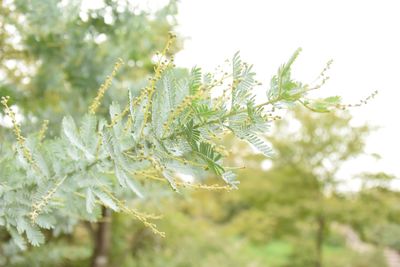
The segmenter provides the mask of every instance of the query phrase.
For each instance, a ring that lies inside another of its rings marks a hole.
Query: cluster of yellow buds
[[[173,56],[170,56],[169,60],[166,59],[168,53],[176,37],[177,36],[169,32],[169,37],[166,45],[161,53],[157,52],[156,54],[159,59],[157,63],[154,68],[154,76],[150,78],[150,86],[146,88],[147,97],[148,101],[144,108],[144,118],[143,123],[140,129],[140,135],[143,135],[143,130],[145,126],[149,121],[151,114],[151,109],[153,102],[153,98],[157,81],[161,78],[163,73],[171,66],[173,66],[174,58]]]
[[[16,116],[16,115],[12,109],[8,106],[9,96],[3,96],[1,99],[1,103],[4,107],[6,115],[10,117],[13,127],[13,131],[16,138],[19,146],[22,151],[23,156],[30,165],[37,171],[39,171],[39,169],[36,164],[30,151],[26,145],[25,143],[25,139],[22,135],[21,129],[20,126],[17,121]]]
[[[184,111],[186,110],[186,108],[190,106],[194,100],[200,98],[201,95],[205,93],[206,90],[203,88],[200,90],[195,94],[186,96],[180,104],[171,113],[168,117],[167,121],[163,123],[164,137],[163,135],[164,138],[169,131],[173,121]]]
[[[13,130],[19,144],[22,146],[24,145],[25,139],[22,135],[20,127],[17,121],[15,113],[12,110],[8,105],[9,97],[10,96],[3,96],[1,99],[1,103],[4,107],[6,115],[10,117],[13,126]]]
[[[344,109],[353,107],[357,107],[368,104],[369,101],[375,98],[378,93],[378,92],[376,89],[374,92],[369,95],[369,96],[365,98],[360,100],[359,103],[355,104],[352,104],[342,105],[338,108]]]
[[[59,180],[51,190],[37,202],[32,205],[32,210],[29,214],[29,216],[31,220],[32,223],[34,223],[37,217],[45,206],[47,205],[59,187],[60,187],[67,177],[68,176],[64,176],[63,178]]]
[[[39,132],[39,140],[41,143],[44,139],[48,128],[49,120],[44,120],[42,124],[41,128]]]
[[[115,64],[112,73],[106,78],[105,82],[101,85],[95,98],[89,108],[89,113],[91,114],[95,114],[97,110],[100,105],[105,93],[110,87],[112,83],[113,78],[115,77],[118,71],[124,63],[122,59],[120,57]]]
[[[173,56],[170,56],[169,60],[165,59],[168,53],[171,48],[176,35],[169,33],[169,37],[167,42],[162,52],[156,52],[156,56],[160,59],[157,62],[154,67],[154,76],[149,78],[150,83],[148,86],[141,90],[140,94],[128,103],[125,107],[121,113],[116,115],[107,126],[112,127],[129,113],[130,108],[136,108],[146,99],[148,99],[148,103],[144,107],[144,120],[140,130],[142,132],[144,127],[148,120],[151,114],[150,111],[152,104],[152,97],[154,93],[156,84],[158,80],[162,77],[163,72],[171,66],[173,66]],[[95,109],[100,103],[100,101],[103,96],[105,91],[103,87],[107,89],[111,83],[110,77],[114,77],[119,67],[123,64],[122,60],[118,61],[115,66],[111,76],[109,76],[104,84],[99,90],[98,95],[92,105]],[[130,123],[134,122],[134,118],[130,118]],[[105,85],[109,84],[108,87]]]
[[[120,114],[116,114],[116,115],[107,126],[107,127],[111,128],[112,127],[124,117],[128,114],[131,107],[133,108],[137,108],[142,101],[146,98],[149,93],[150,90],[149,87],[146,87],[142,90],[141,90],[140,94],[128,103]],[[135,118],[130,118],[131,122],[129,123],[133,123],[134,119]]]
[[[151,229],[153,233],[162,237],[165,237],[165,233],[158,230],[157,225],[151,222],[148,221],[151,219],[158,219],[162,217],[160,216],[150,215],[139,212],[127,206],[120,200],[111,193],[107,188],[103,188],[103,192],[107,194],[117,205],[120,210],[125,213],[133,216],[147,227]]]
[[[202,184],[199,184],[186,182],[182,182],[176,181],[176,185],[184,188],[188,188],[201,190],[212,191],[231,191],[233,188],[231,186],[227,185],[211,184],[213,185]]]

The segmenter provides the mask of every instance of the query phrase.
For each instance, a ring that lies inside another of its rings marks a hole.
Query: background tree
[[[286,181],[281,184],[286,192],[282,197],[285,201],[286,196],[294,197],[290,206],[294,210],[288,213],[297,217],[289,219],[288,223],[292,223],[298,234],[302,232],[301,224],[305,222],[315,225],[314,235],[315,253],[314,266],[319,267],[323,266],[323,246],[330,221],[339,220],[345,211],[343,207],[346,203],[338,187],[344,177],[338,177],[338,172],[344,163],[350,159],[363,153],[366,135],[369,131],[368,127],[349,127],[351,117],[347,113],[339,116],[332,113],[319,117],[317,126],[313,121],[318,117],[298,110],[295,114],[293,123],[300,127],[291,132],[289,123],[279,123],[272,142],[277,151],[278,155],[269,174],[276,172],[283,174],[280,178]]]
[[[324,244],[330,243],[337,234],[330,226],[332,222],[348,224],[360,227],[372,226],[381,220],[386,221],[386,218],[396,210],[392,207],[384,208],[382,201],[365,201],[363,196],[370,190],[377,191],[376,184],[370,183],[367,191],[355,192],[347,192],[342,190],[352,177],[342,177],[341,169],[343,164],[364,154],[365,138],[371,130],[369,126],[350,127],[351,116],[347,113],[333,112],[326,114],[307,113],[304,109],[296,109],[292,114],[293,120],[277,121],[268,139],[274,149],[275,155],[273,159],[265,161],[261,154],[256,154],[244,143],[238,143],[229,138],[224,140],[233,148],[231,161],[238,163],[246,162],[246,168],[239,172],[240,177],[243,177],[239,194],[227,194],[217,195],[197,193],[208,208],[191,209],[191,213],[198,214],[206,213],[213,221],[226,225],[232,234],[246,237],[257,244],[263,244],[277,240],[283,240],[293,244],[292,258],[287,260],[288,266],[332,266],[331,258],[323,260]],[[389,198],[393,193],[389,192],[380,194]],[[205,202],[211,196],[217,200]],[[372,211],[370,207],[375,207],[379,212]],[[384,177],[391,178],[382,174],[382,182]]]
[[[148,11],[130,1],[104,1],[103,5],[94,9],[82,9],[82,1],[0,1],[0,96],[11,96],[9,104],[18,108],[18,115],[22,117],[22,127],[28,131],[38,131],[41,126],[47,136],[53,136],[59,132],[61,118],[67,114],[75,118],[86,112],[89,105],[106,76],[111,73],[112,67],[118,58],[123,58],[128,67],[118,69],[120,76],[114,80],[113,89],[106,92],[104,101],[109,105],[110,99],[119,100],[126,98],[126,88],[139,89],[153,71],[153,57],[155,52],[162,49],[167,41],[168,34],[176,25],[175,17],[177,10],[176,1],[171,1],[158,10]],[[33,264],[33,259],[38,259],[38,265],[43,266],[47,260],[52,267],[55,259],[71,258],[74,253],[60,253],[64,251],[70,251],[74,248],[70,235],[67,241],[52,237],[54,241],[51,246],[59,248],[59,257],[27,257],[28,263]],[[94,240],[95,251],[101,252],[100,246],[104,248],[109,241],[102,238],[96,238],[95,230],[106,235],[109,222],[86,224]],[[11,142],[5,144],[4,140],[14,140],[9,130],[0,123],[1,155],[8,153]],[[180,48],[180,41],[176,39],[168,53],[175,53]],[[82,242],[74,240],[76,251],[88,251],[82,248]],[[106,115],[107,109],[100,106],[99,115]],[[84,253],[78,253],[76,258],[80,259]],[[42,122],[49,119],[49,123]]]
[[[382,172],[378,173],[362,173],[354,177],[362,181],[361,191],[350,200],[348,209],[350,210],[351,216],[344,217],[347,223],[355,229],[363,239],[378,246],[385,247],[400,251],[399,241],[397,237],[400,225],[399,216],[399,209],[396,207],[399,199],[399,192],[393,182],[397,178]]]
[[[114,90],[110,90],[105,97],[106,103],[110,104],[109,97],[112,93],[112,99],[119,100],[124,98],[125,88],[139,88],[153,70],[153,58],[155,51],[160,51],[167,40],[167,33],[175,27],[177,7],[175,1],[170,1],[167,5],[156,11],[147,11],[131,1],[104,1],[103,5],[94,9],[82,9],[82,1],[35,1],[0,1],[0,94],[12,96],[10,104],[16,103],[26,118],[35,118],[39,126],[43,119],[50,120],[49,131],[51,135],[58,132],[59,122],[66,113],[75,117],[85,112],[90,102],[107,75],[111,72],[113,64],[121,57],[129,67],[121,69],[119,78],[114,81]],[[179,39],[169,53],[175,53],[180,47]],[[99,112],[105,114],[107,110],[103,108]]]

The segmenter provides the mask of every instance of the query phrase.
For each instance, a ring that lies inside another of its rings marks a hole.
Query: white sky
[[[400,1],[381,0],[377,1],[365,1],[283,0],[276,1],[246,0],[182,0],[179,6],[178,20],[180,24],[178,32],[184,36],[189,37],[182,52],[177,55],[176,62],[178,66],[190,67],[197,65],[211,71],[219,64],[239,50],[246,61],[253,64],[259,80],[267,86],[270,79],[280,65],[288,59],[297,47],[302,47],[303,51],[294,67],[294,75],[304,82],[311,82],[320,72],[329,59],[333,59],[334,63],[329,73],[331,78],[323,89],[323,95],[341,95],[346,103],[354,103],[370,94],[373,90],[379,90],[378,96],[366,106],[352,110],[355,123],[366,122],[382,128],[371,136],[368,140],[368,151],[380,153],[384,158],[379,161],[363,159],[352,162],[348,167],[348,173],[364,170],[381,170],[393,173],[400,177],[400,163],[397,158],[400,147],[400,128],[399,124],[400,88],[398,81],[400,77]]]

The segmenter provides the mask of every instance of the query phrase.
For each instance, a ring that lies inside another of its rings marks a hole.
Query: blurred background
[[[0,96],[9,94],[24,131],[38,130],[44,118],[49,120],[49,136],[57,136],[61,119],[66,114],[81,117],[118,57],[127,62],[108,92],[105,101],[126,100],[126,88],[141,88],[153,70],[152,60],[156,51],[162,49],[171,30],[179,35],[173,49],[177,66],[183,69],[197,65],[211,71],[239,50],[246,61],[254,64],[258,77],[264,84],[263,95],[273,74],[297,47],[305,49],[294,68],[296,78],[311,83],[329,59],[335,59],[330,74],[331,78],[319,95],[341,95],[346,103],[357,103],[376,89],[380,92],[376,98],[361,108],[327,114],[316,114],[297,108],[285,115],[285,121],[279,121],[266,136],[273,146],[276,156],[273,160],[267,160],[247,145],[228,136],[220,141],[233,149],[229,161],[234,165],[247,167],[239,170],[240,190],[229,192],[198,191],[188,190],[179,195],[172,192],[158,190],[140,203],[140,209],[165,215],[158,225],[168,236],[163,238],[154,235],[140,223],[123,214],[112,214],[111,242],[108,246],[110,266],[145,267],[159,266],[278,267],[395,267],[400,266],[400,199],[398,179],[400,168],[397,163],[400,129],[396,112],[399,93],[397,81],[400,39],[396,34],[400,23],[397,1],[260,1],[250,0],[156,1],[0,0]],[[46,233],[47,244],[21,253],[6,245],[8,234],[0,230],[0,266],[90,266],[95,242],[87,223],[83,222],[67,233]],[[0,112],[0,146],[13,138],[9,129],[10,121]]]

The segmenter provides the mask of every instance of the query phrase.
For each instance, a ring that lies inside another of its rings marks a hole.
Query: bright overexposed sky
[[[303,51],[294,66],[294,76],[304,82],[311,82],[320,72],[329,58],[335,60],[329,73],[330,79],[321,92],[325,95],[341,95],[345,103],[355,103],[364,98],[375,90],[379,90],[377,97],[367,105],[350,111],[354,117],[354,123],[366,122],[382,128],[368,138],[367,152],[378,152],[383,158],[379,161],[368,159],[355,160],[347,167],[349,172],[365,170],[377,171],[381,170],[400,176],[400,163],[398,159],[398,151],[400,147],[400,86],[398,81],[400,77],[400,1],[381,0],[377,1],[357,0],[346,1],[304,0],[300,1],[292,0],[267,1],[257,0],[182,0],[179,6],[179,33],[188,38],[185,43],[184,48],[176,57],[177,66],[191,67],[196,64],[210,71],[240,49],[243,60],[253,64],[259,80],[263,82],[267,88],[269,80],[280,65],[286,61],[297,47],[302,47]]]

